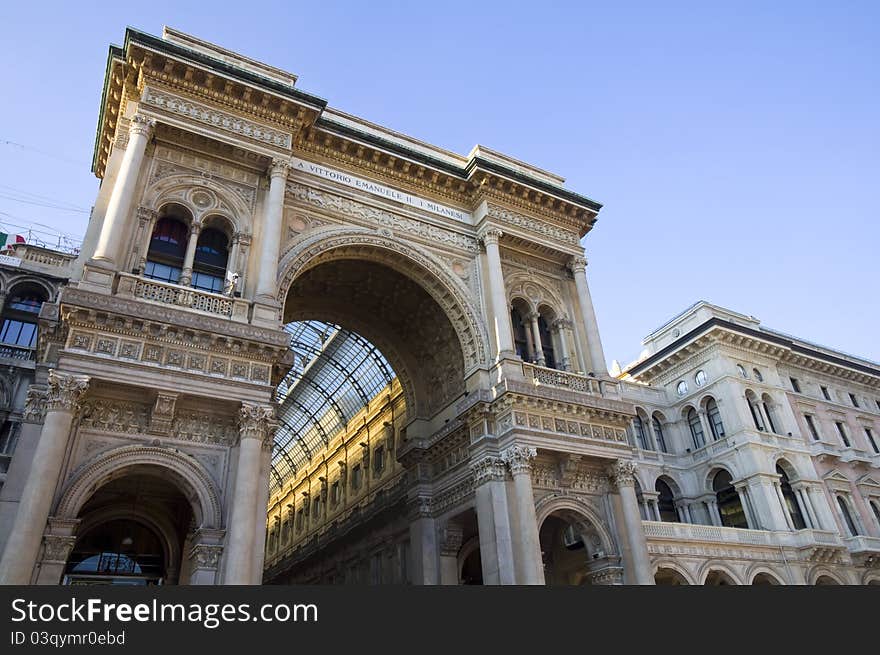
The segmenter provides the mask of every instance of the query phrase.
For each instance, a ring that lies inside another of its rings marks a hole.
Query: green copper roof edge
[[[111,44],[108,51],[107,62],[105,68],[104,84],[103,86],[100,104],[98,120],[96,130],[95,141],[91,166],[91,172],[95,174],[97,167],[97,163],[105,111],[106,111],[106,100],[109,87],[110,78],[109,77],[114,57],[121,58],[124,54],[123,49],[119,46]]]
[[[342,135],[355,137],[359,139],[407,156],[419,162],[457,176],[463,179],[467,178],[476,166],[494,172],[584,206],[597,212],[602,208],[601,204],[587,197],[563,188],[543,182],[496,163],[479,157],[473,158],[463,167],[457,167],[394,142],[350,127],[337,124],[321,117],[315,122],[316,127]]]
[[[155,49],[164,50],[252,84],[263,87],[271,91],[300,103],[308,104],[314,109],[321,111],[327,106],[327,101],[320,97],[280,83],[260,75],[236,67],[222,61],[141,31],[131,27],[126,27],[125,51],[132,42],[139,43]]]

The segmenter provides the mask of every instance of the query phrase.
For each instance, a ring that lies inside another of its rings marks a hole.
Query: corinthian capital
[[[488,227],[481,232],[479,236],[484,245],[498,245],[500,239],[503,235],[503,233],[498,227]]]
[[[484,483],[494,480],[505,480],[506,476],[505,462],[499,457],[487,456],[474,463],[471,467],[475,480],[475,485],[479,486]]]
[[[78,408],[79,402],[89,386],[90,377],[59,373],[56,369],[51,369],[48,376],[48,385],[46,401],[46,407],[48,411],[64,411],[73,412]]]
[[[576,274],[581,273],[585,273],[587,265],[587,259],[583,256],[573,256],[570,260],[568,266],[571,271]]]
[[[273,159],[273,160],[269,168],[269,175],[271,179],[279,177],[285,180],[289,172],[290,164],[286,160],[278,159]]]
[[[47,391],[31,384],[27,391],[23,416],[23,421],[33,423],[43,423],[46,411]]]
[[[141,114],[136,114],[130,119],[129,130],[129,135],[142,135],[149,139],[155,126],[156,121]]]
[[[608,474],[612,487],[617,489],[628,486],[634,486],[635,480],[635,472],[637,468],[635,462],[628,460],[620,460],[618,459],[608,467]]]
[[[507,465],[513,475],[521,473],[529,473],[531,469],[531,460],[537,456],[537,450],[533,447],[516,445],[509,448],[502,453],[501,458]]]
[[[243,402],[240,410],[239,417],[240,440],[251,439],[257,439],[264,443],[268,443],[273,438],[275,427],[275,407],[271,405],[265,405]]]

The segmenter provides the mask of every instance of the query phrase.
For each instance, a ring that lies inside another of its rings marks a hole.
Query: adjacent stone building
[[[21,267],[42,256],[39,334],[9,382],[7,425],[21,423],[15,440],[2,441],[9,467],[2,493],[0,583],[282,584],[294,582],[447,584],[864,583],[875,581],[878,545],[876,452],[879,382],[876,365],[769,332],[749,318],[702,303],[648,337],[649,355],[618,376],[609,376],[589,291],[583,247],[602,205],[566,188],[561,177],[480,146],[460,156],[334,109],[297,86],[296,76],[168,28],[160,38],[132,29],[109,54],[93,166],[101,185],[80,255],[73,261],[52,253],[20,252]],[[814,398],[813,380],[836,395]],[[14,360],[21,346],[2,338]],[[848,443],[833,441],[840,422]],[[820,437],[803,430],[809,415]],[[843,407],[851,392],[859,406]]]

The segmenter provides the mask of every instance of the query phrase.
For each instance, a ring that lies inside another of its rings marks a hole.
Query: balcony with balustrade
[[[247,300],[228,295],[208,292],[191,287],[151,279],[133,274],[118,273],[115,294],[119,298],[135,299],[153,304],[168,306],[243,323],[247,323],[250,304]]]

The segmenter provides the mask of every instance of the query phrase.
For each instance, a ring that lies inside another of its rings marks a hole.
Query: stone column
[[[560,347],[560,354],[561,360],[559,364],[563,371],[571,371],[571,363],[569,354],[566,330],[566,321],[563,319],[557,319],[554,323],[554,327]]]
[[[461,548],[463,539],[463,529],[461,525],[453,521],[447,521],[440,532],[440,585],[458,585],[460,581],[458,566],[458,554]]]
[[[29,584],[49,514],[55,488],[60,476],[74,415],[89,384],[89,377],[59,373],[53,368],[49,373],[44,426],[34,456],[15,519],[0,565],[0,584]]]
[[[760,518],[753,507],[749,492],[748,485],[744,483],[735,487],[745,514],[747,523],[749,529],[762,529]]]
[[[275,411],[273,406],[242,403],[239,422],[240,426],[239,450],[235,484],[227,526],[227,543],[225,551],[226,563],[224,584],[250,585],[253,579],[254,551],[256,544],[257,519],[255,510],[260,493],[261,454]]]
[[[156,122],[139,114],[132,116],[129,127],[129,139],[109,201],[93,259],[108,268],[114,267],[120,254],[120,243],[124,233],[125,224],[130,208],[147,144]]]
[[[431,510],[431,500],[426,496],[419,496],[413,500],[410,509],[410,526],[411,582],[416,585],[436,585],[440,582],[439,577],[439,560],[438,537],[435,520]]]
[[[190,286],[192,279],[194,260],[198,240],[202,227],[201,223],[197,221],[193,221],[190,227],[190,233],[184,258],[181,274],[179,280],[179,284],[185,286]]]
[[[718,506],[717,498],[713,496],[706,501],[710,519],[713,525],[721,527],[722,523],[720,513]]]
[[[491,303],[494,316],[490,316],[495,332],[499,356],[514,356],[510,314],[503,277],[499,246],[499,241],[502,235],[501,229],[490,227],[483,231],[480,237],[485,247],[487,256]]]
[[[538,365],[545,366],[546,362],[543,350],[543,346],[540,333],[538,320],[540,316],[537,312],[531,312],[528,317],[530,324],[530,329],[533,335],[533,339],[535,351],[535,358]]]
[[[697,410],[704,435],[705,446],[715,441],[715,437],[710,424],[707,413],[704,409]]]
[[[532,362],[537,362],[537,356],[534,344],[533,334],[531,329],[528,324],[523,324],[525,334],[526,338],[527,350],[527,359]]]
[[[804,486],[792,487],[794,489],[800,510],[810,528],[817,529],[821,529],[821,525],[814,512],[811,504],[806,496],[807,491]]]
[[[471,466],[475,477],[475,494],[483,578],[485,585],[511,585],[516,583],[513,549],[505,482],[506,470],[504,462],[498,457],[485,456]]]
[[[789,530],[795,530],[795,527],[783,495],[780,484],[778,481],[773,483],[776,493],[779,502],[787,525]]]
[[[49,517],[47,522],[46,531],[42,538],[42,551],[35,570],[34,583],[38,585],[58,585],[62,580],[69,556],[73,549],[77,539],[76,532],[81,521],[77,519],[66,519],[54,517]]]
[[[137,216],[139,224],[135,246],[135,251],[136,255],[133,264],[133,268],[137,269],[138,274],[144,274],[153,231],[158,218],[158,213],[154,210],[142,206],[137,208]]]
[[[518,538],[513,541],[515,555],[517,563],[517,584],[540,585],[545,584],[542,560],[531,475],[531,460],[536,457],[536,449],[532,447],[512,446],[503,453],[501,457],[510,470],[513,480],[514,496],[511,509],[515,517],[514,524]]]
[[[607,376],[608,373],[594,309],[586,275],[587,260],[583,257],[572,257],[569,266],[573,274],[575,282],[587,338],[587,344],[592,370],[596,375]]]
[[[628,460],[616,460],[609,468],[609,480],[612,487],[620,496],[620,509],[622,516],[618,517],[625,531],[629,547],[629,565],[635,584],[646,585],[651,585],[655,584],[645,536],[640,518],[635,490],[635,463]]]
[[[276,294],[277,272],[283,223],[283,210],[285,189],[289,168],[289,163],[279,160],[274,160],[269,170],[270,184],[264,210],[262,230],[260,241],[260,248],[257,285],[256,295],[263,300],[275,300]]]
[[[831,531],[838,531],[837,523],[832,513],[827,497],[822,490],[811,485],[805,488],[807,498],[818,521],[818,528]]]
[[[255,537],[254,558],[252,566],[252,584],[259,586],[262,582],[263,568],[265,557],[265,550],[268,503],[270,492],[271,460],[272,447],[277,426],[276,421],[268,421],[267,426],[267,433],[263,443],[261,457],[260,480],[258,486],[257,502],[255,508]]]

